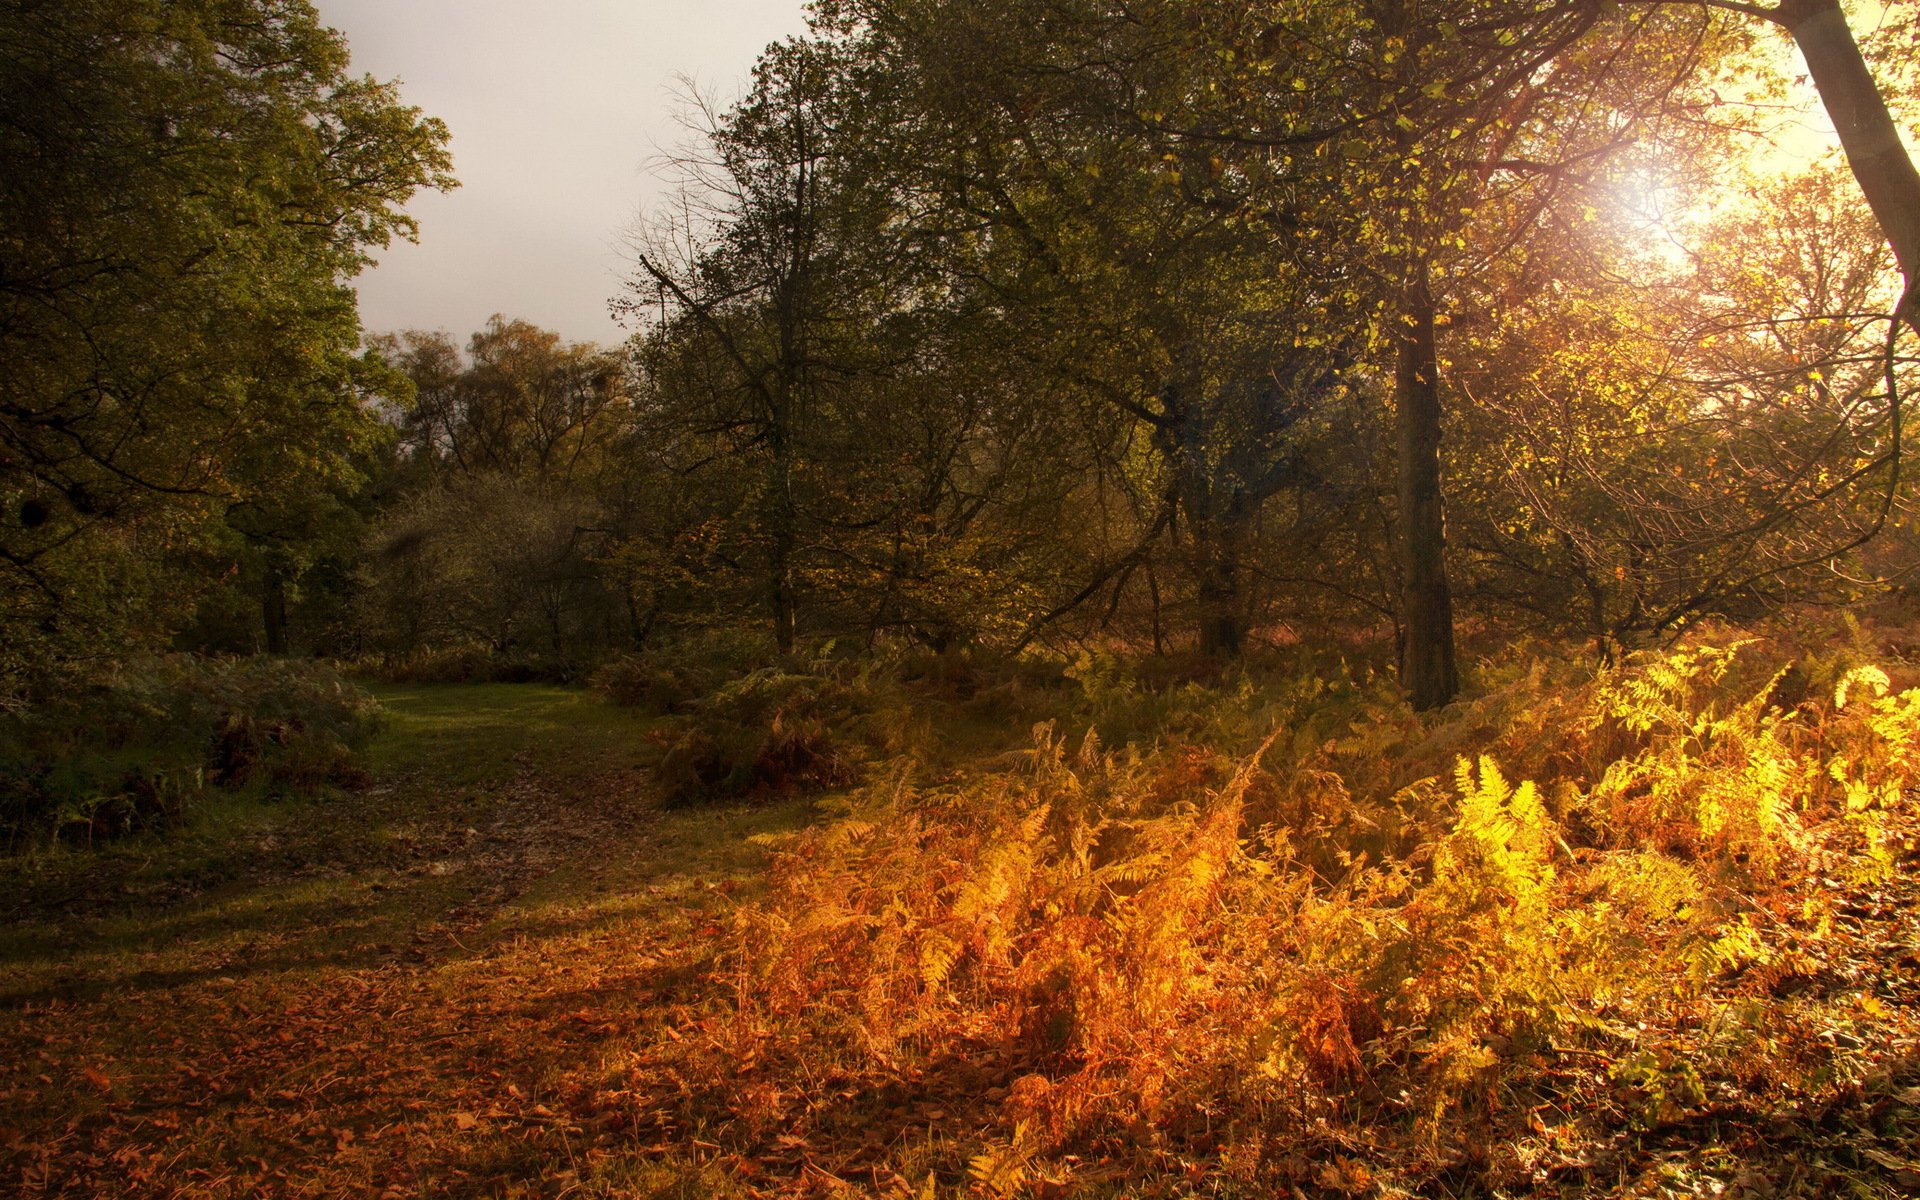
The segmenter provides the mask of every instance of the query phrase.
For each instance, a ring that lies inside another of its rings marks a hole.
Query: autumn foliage
[[[1417,721],[1364,680],[1253,682],[1210,716],[1214,738],[1105,745],[1098,731],[1041,724],[1015,764],[926,781],[907,763],[842,802],[837,818],[778,844],[767,899],[741,908],[712,979],[725,993],[704,1041],[664,1047],[644,1069],[662,1087],[708,1073],[730,1081],[674,1101],[740,1148],[830,1121],[825,1097],[839,1087],[910,1090],[963,1062],[986,1063],[995,1083],[975,1113],[986,1139],[970,1163],[976,1192],[1009,1195],[1183,1163],[1222,1186],[1356,1185],[1383,1169],[1410,1182],[1465,1161],[1509,1183],[1553,1164],[1557,1136],[1538,1114],[1593,1106],[1629,1126],[1659,1127],[1706,1103],[1708,1091],[1779,1083],[1807,1067],[1774,1047],[1778,1014],[1725,996],[1765,997],[1832,928],[1833,887],[1884,879],[1908,844],[1902,794],[1915,771],[1920,691],[1894,691],[1885,669],[1844,657],[1784,664],[1776,645],[1717,636],[1596,673],[1538,660],[1437,721]],[[1200,719],[1197,691],[1173,723]],[[1341,1158],[1370,1140],[1369,1167]]]

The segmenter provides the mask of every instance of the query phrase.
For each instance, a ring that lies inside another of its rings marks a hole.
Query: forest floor
[[[177,837],[5,865],[0,894],[0,1194],[24,1196],[495,1196],[567,1194],[585,1176],[592,1194],[708,1194],[695,1163],[657,1163],[631,1135],[632,1115],[601,1100],[609,1063],[640,1032],[662,1023],[736,893],[750,888],[763,853],[749,838],[805,821],[806,801],[663,813],[645,798],[649,722],[575,691],[522,685],[379,688],[388,724],[373,748],[373,787],[326,801],[233,806]]]
[[[762,835],[797,829],[814,815],[802,799],[669,812],[649,800],[646,773],[659,754],[658,723],[558,687],[488,685],[379,688],[388,723],[372,749],[372,787],[322,801],[232,805],[173,837],[0,865],[0,1195],[94,1197],[929,1195],[965,1192],[967,1151],[1001,1081],[991,1063],[902,1095],[849,1097],[846,1145],[775,1140],[755,1158],[662,1117],[629,1078],[636,1046],[684,1036],[713,1009],[715,984],[704,970],[735,906],[761,889]],[[1884,1065],[1875,1080],[1781,1112],[1707,1103],[1659,1131],[1617,1130],[1586,1148],[1592,1169],[1562,1179],[1567,1191],[1666,1194],[1773,1196],[1830,1194],[1837,1179],[1862,1195],[1920,1194],[1920,1163],[1909,1160],[1920,1125],[1920,1063],[1911,1040],[1869,1048]],[[1920,867],[1910,853],[1894,879],[1839,904],[1849,931],[1821,968],[1894,1016],[1920,1012]],[[1171,1163],[1164,1195],[1192,1194]],[[1331,1178],[1327,1194],[1374,1194]]]

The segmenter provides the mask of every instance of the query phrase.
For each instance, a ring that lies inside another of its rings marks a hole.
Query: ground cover
[[[385,686],[366,788],[313,800],[222,800],[172,835],[10,861],[0,880],[0,1192],[30,1196],[1028,1196],[1907,1195],[1920,1189],[1920,833],[1909,792],[1916,737],[1901,647],[1859,632],[1815,655],[1730,635],[1605,674],[1567,658],[1484,668],[1476,695],[1440,718],[1412,718],[1376,680],[1280,671],[1214,686],[1089,658],[1052,683],[849,681],[855,716],[817,719],[861,782],[814,800],[764,791],[692,808],[660,804],[661,761],[716,714],[623,709],[579,690],[529,685]]]
[[[658,815],[643,794],[650,723],[570,690],[520,685],[381,688],[388,727],[374,747],[374,786],[319,802],[221,810],[175,838],[13,864],[5,881],[0,976],[0,1191],[23,1195],[264,1196],[553,1194],[568,1179],[603,1171],[608,1131],[630,1121],[596,1103],[601,1056],[653,1022],[702,954],[703,938],[762,853],[746,839],[801,819],[797,802]],[[637,1170],[649,1161],[616,1138]]]

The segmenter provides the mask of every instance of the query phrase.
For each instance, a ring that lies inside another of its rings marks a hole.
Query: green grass
[[[531,684],[474,684],[466,685],[381,685],[370,688],[384,709],[384,729],[370,750],[371,769],[383,780],[416,771],[448,787],[494,782],[522,767],[572,780],[608,770],[635,770],[650,764],[659,751],[646,737],[659,721],[604,703],[582,690]]]
[[[583,691],[534,684],[376,686],[385,717],[367,756],[376,782],[363,792],[267,803],[250,796],[219,796],[198,807],[186,827],[87,851],[59,847],[0,867],[0,1007],[239,976],[311,972],[407,961],[579,921],[610,921],[758,863],[762,852],[747,839],[806,820],[811,807],[803,802],[659,814],[647,794],[647,770],[661,751],[648,736],[659,722],[603,703]]]

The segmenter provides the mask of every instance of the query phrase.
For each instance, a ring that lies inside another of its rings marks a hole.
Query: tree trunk
[[[264,583],[261,601],[265,651],[269,656],[285,656],[288,652],[287,621],[287,601],[285,581],[277,571],[269,570]]]
[[[1445,541],[1439,456],[1441,420],[1434,307],[1424,257],[1415,266],[1403,297],[1395,382],[1402,605],[1406,632],[1400,649],[1400,677],[1416,709],[1427,710],[1445,706],[1458,692],[1451,595],[1445,568]]]
[[[629,634],[632,648],[638,650],[644,647],[661,612],[664,602],[658,592],[652,593],[650,605],[645,612],[641,610],[635,589],[629,579],[622,587],[629,621]]]
[[[1209,458],[1206,433],[1197,416],[1189,412],[1175,425],[1168,450],[1176,476],[1178,502],[1191,543],[1190,564],[1196,591],[1196,633],[1199,653],[1212,658],[1231,659],[1240,655],[1244,642],[1244,630],[1240,612],[1240,548],[1245,506],[1238,496],[1222,496],[1230,487],[1215,479]]]
[[[773,545],[770,552],[768,584],[768,597],[776,650],[783,655],[790,654],[794,649],[796,633],[796,606],[791,567],[792,536],[789,530],[778,527],[774,532]]]
[[[1838,0],[1782,0],[1772,18],[1785,27],[1806,60],[1812,80],[1833,123],[1851,169],[1870,208],[1892,248],[1904,278],[1911,288],[1920,269],[1920,174],[1905,149],[1897,127],[1863,57]],[[1908,323],[1920,332],[1920,312],[1911,306],[1905,313]]]
[[[1208,561],[1203,565],[1198,583],[1199,619],[1199,651],[1208,658],[1231,659],[1240,656],[1244,645],[1244,631],[1239,612],[1239,597],[1237,563],[1224,557]]]
[[[1151,560],[1148,560],[1145,566],[1151,606],[1151,623],[1154,655],[1159,656],[1165,655],[1162,614],[1162,597]]]
[[[797,540],[797,512],[793,494],[794,467],[790,444],[792,405],[783,393],[770,413],[769,438],[772,457],[770,484],[772,491],[766,510],[769,540],[767,585],[769,606],[776,649],[782,655],[791,654],[795,644],[797,602],[792,560]]]
[[[1245,504],[1241,495],[1230,495],[1221,512],[1216,487],[1215,510],[1209,512],[1206,524],[1194,523],[1195,550],[1198,557],[1197,596],[1199,608],[1199,650],[1206,657],[1218,659],[1237,659],[1245,647],[1246,623],[1243,608],[1243,550],[1246,520]]]

